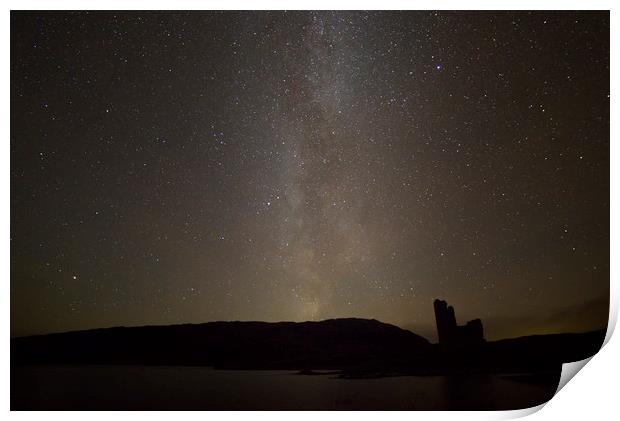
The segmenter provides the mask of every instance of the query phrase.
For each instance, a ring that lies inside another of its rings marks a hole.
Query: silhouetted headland
[[[391,375],[425,375],[471,373],[507,373],[530,372],[558,367],[563,363],[584,359],[596,353],[601,346],[605,335],[604,331],[531,336],[495,341],[484,341],[482,323],[478,319],[463,326],[457,326],[454,310],[443,301],[436,300],[434,304],[438,330],[439,344],[434,344],[410,331],[374,320],[352,318],[302,322],[217,322],[164,326],[120,327],[69,332],[11,339],[11,364],[17,365],[64,364],[70,365],[103,364],[201,366],[231,369],[286,369],[299,370],[303,374],[316,374],[318,370],[338,370],[342,376],[349,378]]]

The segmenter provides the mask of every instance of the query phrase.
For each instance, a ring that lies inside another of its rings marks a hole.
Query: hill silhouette
[[[591,356],[600,348],[605,335],[604,331],[576,334],[543,335],[480,343],[467,346],[450,346],[432,343],[410,331],[375,320],[350,318],[302,322],[216,322],[165,326],[119,327],[52,334],[11,339],[11,364],[16,365],[49,364],[112,364],[205,366],[234,369],[291,369],[309,373],[313,370],[328,369],[341,371],[341,376],[358,377],[403,374],[443,374],[478,371],[485,372],[525,372],[559,366],[563,362],[575,361]]]

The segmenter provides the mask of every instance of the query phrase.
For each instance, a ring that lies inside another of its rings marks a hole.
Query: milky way
[[[455,305],[459,319],[482,317],[490,338],[532,333],[587,330],[605,326],[609,283],[609,13],[603,12],[325,12],[12,12],[11,23],[11,329],[17,335],[118,325],[193,323],[215,320],[316,320],[338,317],[376,318],[433,337],[432,299],[440,297]]]

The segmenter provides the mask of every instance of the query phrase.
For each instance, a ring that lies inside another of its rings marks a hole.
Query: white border
[[[590,361],[577,380],[571,382],[546,405],[528,410],[497,412],[315,412],[297,412],[293,414],[285,412],[217,412],[213,413],[189,412],[156,413],[142,412],[114,412],[115,417],[147,420],[166,419],[170,416],[201,420],[206,416],[228,421],[246,417],[269,420],[289,420],[291,416],[302,420],[315,421],[317,417],[353,419],[363,421],[386,417],[396,420],[410,420],[412,416],[427,419],[503,419],[524,416],[534,412],[533,418],[580,420],[586,417],[608,419],[618,412],[616,379],[619,372],[619,365],[615,357],[619,349],[617,337],[609,342],[610,335],[617,321],[618,298],[618,270],[615,262],[620,261],[620,253],[613,240],[619,239],[620,224],[611,217],[611,303],[610,324],[604,349]],[[614,16],[613,1],[544,1],[540,0],[502,1],[427,1],[368,1],[316,0],[311,2],[266,0],[258,1],[228,0],[224,2],[178,0],[174,2],[158,0],[146,1],[122,1],[116,0],[83,2],[72,0],[53,1],[7,1],[9,9],[22,10],[105,9],[132,10],[152,9],[159,10],[187,10],[218,9],[222,10],[309,9],[402,10],[406,9],[455,10],[611,10],[611,21]],[[7,204],[2,209],[3,252],[0,257],[6,280],[4,291],[0,296],[4,331],[2,336],[0,398],[4,412],[9,410],[9,381],[10,293],[9,289],[10,269],[10,218],[10,192],[9,113],[10,105],[9,80],[10,17],[8,8],[2,17],[2,47],[6,61],[1,71],[4,77],[2,111],[3,127],[6,134],[5,153],[0,154],[0,166],[6,172],[0,183]],[[33,413],[25,412],[10,412],[9,417],[17,419],[29,419],[33,417],[55,420],[93,418],[97,420],[107,419],[111,414],[92,412],[86,414],[78,412]],[[618,215],[617,185],[620,180],[618,166],[611,165],[611,215]],[[618,44],[618,32],[611,24],[611,87],[617,78],[618,61],[614,49]],[[618,147],[611,141],[611,157],[618,158]],[[615,139],[616,129],[612,118],[611,139]],[[611,96],[611,115],[614,116],[615,100]],[[536,412],[543,406],[544,410]]]

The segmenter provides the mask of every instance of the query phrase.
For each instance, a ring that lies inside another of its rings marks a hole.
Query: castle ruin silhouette
[[[469,320],[465,325],[461,326],[457,325],[454,308],[448,305],[446,301],[434,299],[434,307],[437,329],[439,343],[449,345],[470,345],[479,344],[485,342],[482,323],[480,319]]]

